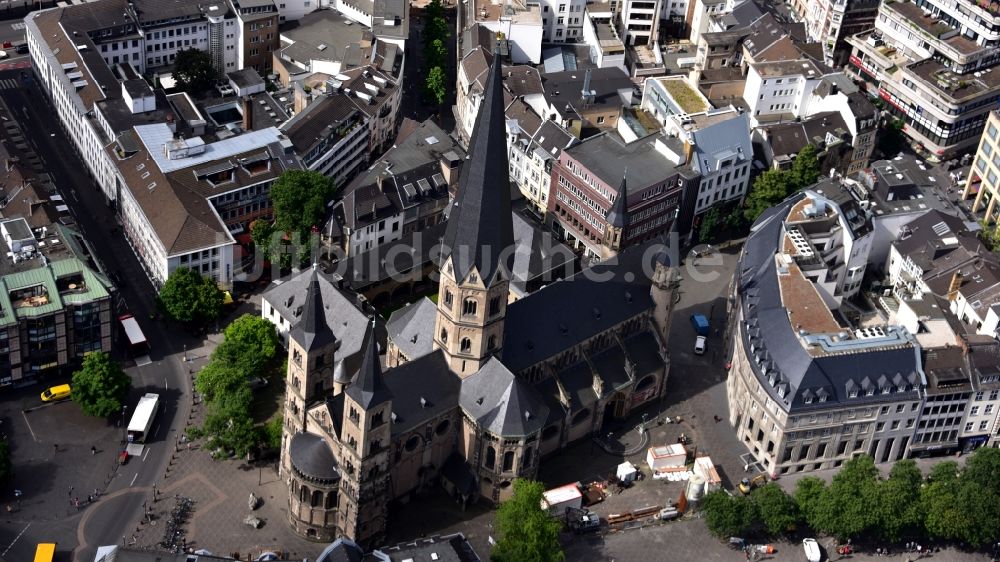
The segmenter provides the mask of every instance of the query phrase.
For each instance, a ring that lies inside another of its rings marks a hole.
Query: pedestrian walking
[[[96,446],[92,446],[91,449],[91,451],[92,455],[96,455],[97,451]]]

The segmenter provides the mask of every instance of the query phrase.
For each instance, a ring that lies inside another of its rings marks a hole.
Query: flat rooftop
[[[472,19],[476,21],[498,21],[501,17],[510,18],[512,22],[522,24],[533,23],[542,24],[541,9],[538,4],[528,4],[523,0],[510,0],[505,2],[497,0],[474,0],[474,14]]]
[[[701,94],[691,87],[684,78],[657,78],[657,80],[684,112],[690,114],[703,112],[711,108],[710,106]]]
[[[957,101],[963,100],[994,92],[1000,88],[1000,72],[992,68],[985,71],[972,74],[957,74],[933,59],[926,59],[911,64],[906,67],[906,71],[914,75],[943,95]]]

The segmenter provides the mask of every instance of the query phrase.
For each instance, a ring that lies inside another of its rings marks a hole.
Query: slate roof
[[[614,227],[624,229],[628,223],[628,215],[626,203],[627,199],[627,168],[623,175],[619,189],[615,200],[609,209],[606,218],[608,224]]]
[[[583,109],[584,105],[581,94],[587,72],[590,72],[589,89],[595,92],[594,100],[585,107],[622,107],[624,103],[619,92],[623,90],[634,90],[636,87],[627,74],[618,66],[585,70],[574,70],[543,74],[542,79],[547,103],[564,118],[574,118],[578,116],[576,108]]]
[[[549,414],[548,409],[534,390],[510,371],[497,358],[491,358],[478,372],[461,381],[460,406],[485,429],[497,435],[515,437],[526,436],[539,431]]]
[[[559,241],[547,230],[542,229],[535,221],[523,217],[516,211],[513,215],[513,229],[516,247],[514,254],[513,269],[510,282],[512,291],[520,292],[522,296],[532,291],[533,281],[542,276],[542,283],[555,281],[555,278],[543,278],[548,274],[559,270],[575,260],[575,255],[571,248]]]
[[[693,132],[694,145],[696,157],[694,164],[696,169],[703,174],[707,174],[718,171],[720,161],[735,157],[739,161],[752,159],[753,149],[750,134],[749,117],[747,113],[742,113]]]
[[[326,547],[321,553],[315,562],[362,562],[363,558],[363,550],[354,542],[344,538],[339,538]]]
[[[508,276],[513,266],[513,240],[510,199],[510,187],[504,109],[499,60],[492,68],[473,131],[467,158],[463,168],[456,197],[449,214],[445,243],[450,252],[456,278],[463,281],[474,267],[488,287],[502,267]]]
[[[335,338],[333,333],[326,321],[326,312],[323,302],[318,273],[314,267],[306,292],[302,315],[299,322],[289,331],[289,336],[297,342],[307,351],[320,348],[334,342]]]
[[[505,323],[504,345],[500,356],[504,364],[515,373],[530,367],[653,307],[648,283],[643,284],[643,277],[633,274],[630,282],[619,276],[606,281],[596,279],[601,276],[581,272],[574,276],[551,284],[542,289],[508,305]],[[618,267],[609,263],[591,269],[592,274]]]
[[[655,144],[658,139],[679,154],[683,154],[683,142],[676,138],[663,137],[653,134],[626,144],[616,133],[605,132],[589,138],[563,151],[585,166],[589,171],[611,186],[618,184],[628,168],[629,174],[629,186],[633,188],[633,193],[666,179],[678,169],[691,169],[689,165],[677,166],[656,150]]]
[[[392,400],[393,396],[386,386],[383,381],[382,369],[375,330],[374,318],[365,333],[361,362],[353,383],[347,389],[345,393],[363,408],[370,409],[382,403]]]
[[[360,352],[367,324],[369,320],[354,301],[338,289],[325,274],[318,274],[318,278],[325,319],[324,324],[330,327],[334,338],[340,342],[338,349],[338,358],[353,356]],[[277,312],[280,316],[288,320],[291,330],[297,326],[305,309],[305,297],[312,280],[312,270],[307,270],[284,279],[280,284],[272,284],[262,296]]]
[[[439,349],[389,370],[384,377],[384,384],[392,395],[392,412],[394,417],[391,430],[394,435],[404,433],[423,426],[427,422],[455,408],[458,404],[461,385],[461,379],[449,369],[448,363]]]
[[[320,480],[332,480],[339,479],[340,475],[336,461],[327,443],[320,436],[309,433],[299,433],[293,434],[289,447],[290,456],[292,464],[298,471],[308,477]]]
[[[793,204],[806,196],[799,193],[771,209],[755,222],[740,259],[737,272],[737,280],[743,319],[739,329],[746,353],[753,345],[756,356],[747,358],[754,373],[773,400],[786,410],[829,407],[831,403],[865,403],[917,398],[917,388],[925,382],[919,361],[918,347],[911,343],[896,345],[880,345],[854,340],[858,344],[853,349],[834,353],[825,353],[813,346],[806,348],[793,327],[780,289],[775,254],[784,233],[783,222]],[[865,379],[874,380],[883,375],[893,378],[898,372],[907,383],[909,391],[867,396],[862,392],[858,397],[850,398],[850,388],[859,386]],[[816,396],[821,389],[828,397],[825,404],[806,404],[806,396]],[[778,394],[778,387],[787,389],[784,398]],[[769,383],[773,374],[776,384]]]
[[[433,350],[433,341],[428,326],[433,327],[437,317],[437,305],[428,298],[424,297],[417,301],[392,312],[387,322],[386,326],[389,337],[406,357],[411,360],[429,353]]]

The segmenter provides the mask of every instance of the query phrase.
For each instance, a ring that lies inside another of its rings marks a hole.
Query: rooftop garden
[[[670,79],[660,81],[664,88],[684,113],[696,113],[704,111],[709,108],[701,96],[682,79]]]

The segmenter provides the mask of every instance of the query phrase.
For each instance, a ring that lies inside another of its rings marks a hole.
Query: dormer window
[[[873,396],[875,392],[875,389],[873,388],[868,388],[866,391],[866,396]]]
[[[849,393],[849,398],[857,398],[859,395],[858,391],[855,389],[856,390],[851,390]]]
[[[814,400],[815,399],[811,396],[809,396],[804,398],[804,403],[807,404],[812,404]]]

